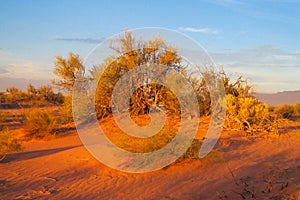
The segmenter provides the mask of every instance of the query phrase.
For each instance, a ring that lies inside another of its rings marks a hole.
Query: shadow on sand
[[[8,154],[5,158],[1,163],[5,163],[14,162],[20,161],[27,160],[40,157],[49,155],[57,153],[63,151],[75,148],[82,146],[83,145],[74,145],[76,146],[71,146],[58,148],[41,150],[32,151],[16,153],[12,154]]]

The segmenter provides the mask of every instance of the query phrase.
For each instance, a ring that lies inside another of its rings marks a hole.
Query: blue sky
[[[239,0],[220,0],[178,1],[172,0],[158,1],[116,1],[68,0],[62,1],[54,0],[42,1],[0,0],[0,88],[2,89],[14,81],[30,81],[49,80],[53,78],[53,65],[56,55],[67,56],[68,52],[78,53],[84,57],[102,40],[122,31],[127,28],[156,27],[168,28],[179,31],[193,38],[207,50],[218,65],[222,65],[229,74],[239,73],[249,78],[258,92],[274,92],[286,90],[300,90],[300,0],[266,0],[262,1],[256,0],[249,1]]]

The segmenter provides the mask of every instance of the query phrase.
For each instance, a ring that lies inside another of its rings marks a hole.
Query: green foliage
[[[44,110],[40,108],[30,108],[29,110],[25,111],[25,125],[28,130],[29,130],[31,135],[35,137],[40,138],[45,136],[53,131],[57,124],[57,121],[53,114],[49,111]]]
[[[290,119],[293,115],[295,113],[295,109],[293,105],[285,104],[284,105],[276,107],[274,111],[281,116],[286,119]]]
[[[21,145],[8,128],[4,129],[5,130],[0,131],[0,155],[3,155],[1,156],[0,157],[0,161],[1,161],[6,157],[4,156],[8,153],[16,152],[21,150]]]

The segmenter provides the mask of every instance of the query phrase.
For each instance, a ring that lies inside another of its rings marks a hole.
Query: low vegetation
[[[33,85],[29,84],[26,90],[24,91],[14,87],[7,88],[5,92],[1,92],[0,95],[0,101],[1,107],[5,107],[5,105],[17,105],[21,108],[23,103],[38,104],[53,103],[51,104],[59,105],[63,103],[63,97],[62,93],[58,92],[54,92],[54,90],[52,86],[48,85],[42,86],[36,89]]]
[[[0,131],[0,162],[5,158],[8,153],[16,152],[21,150],[21,145],[20,143],[14,136],[8,128],[3,129],[5,130]]]
[[[56,57],[54,72],[56,78],[52,83],[65,93],[56,92],[51,85],[42,86],[37,88],[30,84],[27,87],[26,92],[14,87],[7,88],[5,92],[0,92],[0,104],[1,109],[10,104],[18,105],[22,108],[22,103],[28,103],[29,108],[24,111],[24,125],[30,137],[41,138],[50,133],[51,134],[61,124],[73,122],[72,101],[72,90],[74,82],[80,79],[85,84],[92,80],[99,80],[96,92],[95,101],[96,114],[99,120],[110,116],[112,112],[112,102],[111,102],[113,90],[116,84],[123,75],[137,66],[145,66],[152,70],[152,67],[161,64],[168,68],[159,68],[161,74],[164,74],[172,79],[170,71],[174,70],[186,78],[193,88],[196,94],[199,104],[199,114],[207,116],[211,115],[211,103],[210,94],[204,78],[205,73],[223,80],[225,90],[227,105],[227,111],[225,127],[228,129],[235,129],[249,132],[252,134],[264,131],[270,133],[278,133],[277,124],[277,119],[280,118],[292,119],[294,115],[300,114],[300,103],[293,105],[284,105],[277,107],[271,107],[260,101],[253,96],[252,88],[242,76],[234,80],[227,76],[223,69],[219,72],[215,72],[209,69],[204,72],[200,72],[195,76],[191,75],[196,72],[192,70],[186,65],[182,63],[182,59],[178,54],[176,48],[167,44],[162,38],[156,37],[148,41],[136,40],[130,32],[125,32],[124,36],[111,43],[111,47],[115,52],[117,56],[108,57],[105,62],[94,67],[87,76],[80,56],[70,53],[68,58]],[[176,97],[170,90],[163,86],[158,84],[153,84],[149,78],[142,76],[137,76],[140,78],[133,84],[133,80],[129,80],[132,85],[140,85],[137,89],[133,87],[128,89],[133,92],[129,102],[124,102],[124,104],[129,105],[129,110],[132,116],[137,116],[148,114],[152,106],[163,106],[167,112],[167,116],[174,119],[181,113],[179,103]],[[15,140],[9,136],[10,132],[6,129],[1,132],[2,141],[1,146],[7,148],[7,153],[9,150],[17,150],[18,145]],[[158,143],[153,140],[146,142],[137,142],[143,152],[152,151],[159,148]],[[197,157],[197,153],[199,149],[199,141],[195,140],[183,158],[192,158]],[[175,130],[169,129],[161,132],[160,136],[163,143],[168,143],[173,137]],[[59,106],[59,110],[58,114],[43,108],[42,104]],[[0,112],[0,123],[7,121],[4,112]],[[119,139],[120,146],[126,148],[131,148],[133,144],[122,143]],[[88,94],[81,95],[85,102],[89,98]],[[118,112],[123,112],[128,108],[124,109]],[[125,93],[128,91],[120,91]],[[2,150],[5,154],[6,150]]]
[[[291,119],[292,117],[295,113],[299,113],[298,108],[297,110],[297,105],[298,104],[294,105],[285,104],[274,108],[274,112],[283,118],[287,119]],[[299,104],[298,105],[299,107]]]
[[[61,117],[60,118],[60,122],[64,124],[68,123],[73,122],[72,104],[72,96],[65,96],[64,98],[64,102],[62,106],[60,106],[60,113]]]
[[[0,122],[1,124],[6,122],[8,119],[8,114],[0,110]]]
[[[27,130],[28,130],[31,137],[37,138],[41,138],[48,134],[53,132],[54,128],[56,128],[57,124],[57,119],[53,114],[52,112],[38,108],[31,108],[28,110],[26,110],[24,114],[25,118],[25,126]]]

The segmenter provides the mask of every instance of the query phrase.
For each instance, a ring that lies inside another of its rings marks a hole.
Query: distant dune
[[[270,105],[276,106],[284,104],[296,104],[294,103],[300,102],[300,90],[296,91],[287,91],[270,94],[260,93],[255,94],[256,97],[261,100],[265,102]]]

